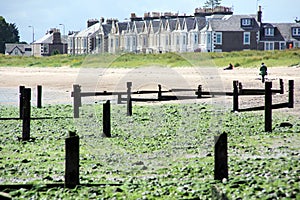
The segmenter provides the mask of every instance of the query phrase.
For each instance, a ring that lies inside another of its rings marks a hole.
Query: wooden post
[[[23,121],[22,128],[22,140],[25,141],[30,140],[30,120],[31,102],[31,89],[29,88],[24,88],[22,93],[23,99],[22,98],[23,104],[22,117]]]
[[[288,108],[294,108],[294,80],[289,80],[289,95],[288,100],[289,100],[288,104]]]
[[[127,82],[127,116],[132,116],[132,105],[131,96],[131,92],[132,82]]]
[[[198,85],[197,96],[197,98],[201,98],[202,96],[202,85]]]
[[[228,163],[227,144],[227,133],[223,133],[223,134],[214,137],[215,143],[215,149],[214,147],[215,153],[215,159],[214,176],[214,180],[221,180],[224,178],[228,179]]]
[[[65,187],[68,188],[75,188],[77,184],[78,185],[80,184],[79,179],[79,136],[74,132],[69,132],[69,138],[68,136],[65,140],[65,166]]]
[[[118,94],[117,104],[121,104],[122,102],[122,95],[120,94]]]
[[[239,82],[236,80],[234,80],[233,83],[233,111],[238,111],[239,109],[239,107],[238,94],[239,96],[238,92],[238,88]]]
[[[43,86],[39,85],[37,87],[37,108],[42,108],[42,87]]]
[[[265,132],[272,132],[272,82],[265,82]]]
[[[103,136],[106,137],[111,137],[111,119],[110,104],[110,100],[107,100],[105,104],[103,104]]]
[[[160,84],[158,84],[158,100],[161,100],[162,98],[162,88]]]
[[[283,79],[279,79],[280,89],[280,94],[284,94],[284,86]]]
[[[73,104],[74,114],[74,118],[79,118],[79,108],[81,105],[81,90],[80,85],[73,85]]]
[[[23,92],[25,88],[25,86],[19,86],[19,116],[21,120],[23,117]]]
[[[242,93],[243,87],[242,83],[240,81],[238,84],[238,92],[241,93]]]

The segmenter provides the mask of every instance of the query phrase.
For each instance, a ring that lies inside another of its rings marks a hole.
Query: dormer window
[[[251,26],[252,24],[252,19],[250,18],[245,18],[241,19],[241,25],[244,26]]]
[[[296,27],[298,28],[295,27],[293,28],[292,29],[292,35],[295,36],[300,36],[300,27]]]
[[[269,28],[265,28],[265,36],[274,36],[274,28],[272,27],[267,27]]]

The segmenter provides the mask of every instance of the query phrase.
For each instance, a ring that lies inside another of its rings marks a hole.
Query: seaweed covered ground
[[[300,170],[299,166],[300,156],[300,125],[299,118],[279,112],[273,113],[273,133],[264,133],[264,117],[263,112],[234,113],[202,103],[138,105],[133,105],[133,116],[127,118],[125,105],[111,105],[111,118],[112,138],[102,138],[102,104],[98,103],[93,105],[82,105],[80,119],[72,119],[73,111],[71,105],[48,105],[41,109],[32,108],[32,117],[49,117],[49,119],[31,121],[31,135],[35,140],[27,142],[18,141],[22,131],[22,124],[20,120],[0,120],[0,185],[17,184],[34,184],[32,189],[5,189],[1,191],[16,199],[208,199],[212,198],[212,187],[216,187],[230,199],[300,199]],[[80,138],[80,183],[85,184],[74,189],[66,189],[59,187],[47,188],[46,183],[64,183],[65,155],[65,140],[69,131],[76,131]],[[228,133],[229,179],[221,181],[214,181],[214,136],[224,132]],[[0,118],[11,117],[18,117],[18,108],[14,106],[0,106]],[[101,186],[95,186],[91,184],[105,184]]]

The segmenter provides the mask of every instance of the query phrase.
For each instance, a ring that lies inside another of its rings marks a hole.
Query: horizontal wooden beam
[[[265,108],[265,106],[257,106],[259,107],[246,108],[237,110],[240,112],[253,111],[255,111],[264,110]],[[288,108],[289,103],[280,103],[278,104],[274,104],[270,107],[273,109],[275,109]]]

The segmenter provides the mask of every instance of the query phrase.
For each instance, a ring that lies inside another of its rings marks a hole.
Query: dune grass
[[[72,67],[105,67],[128,68],[134,68],[142,66],[156,66],[179,67],[204,66],[212,66],[223,67],[231,63],[236,67],[253,67],[257,68],[262,62],[266,63],[268,67],[285,66],[296,66],[300,65],[300,49],[293,49],[295,50],[275,51],[245,51],[233,52],[211,53],[181,53],[183,54],[176,53],[154,54],[138,54],[128,53],[117,55],[107,54],[85,55],[76,56],[68,55],[58,55],[47,57],[29,57],[9,56],[0,54],[0,66],[25,67],[61,67],[65,66]]]

